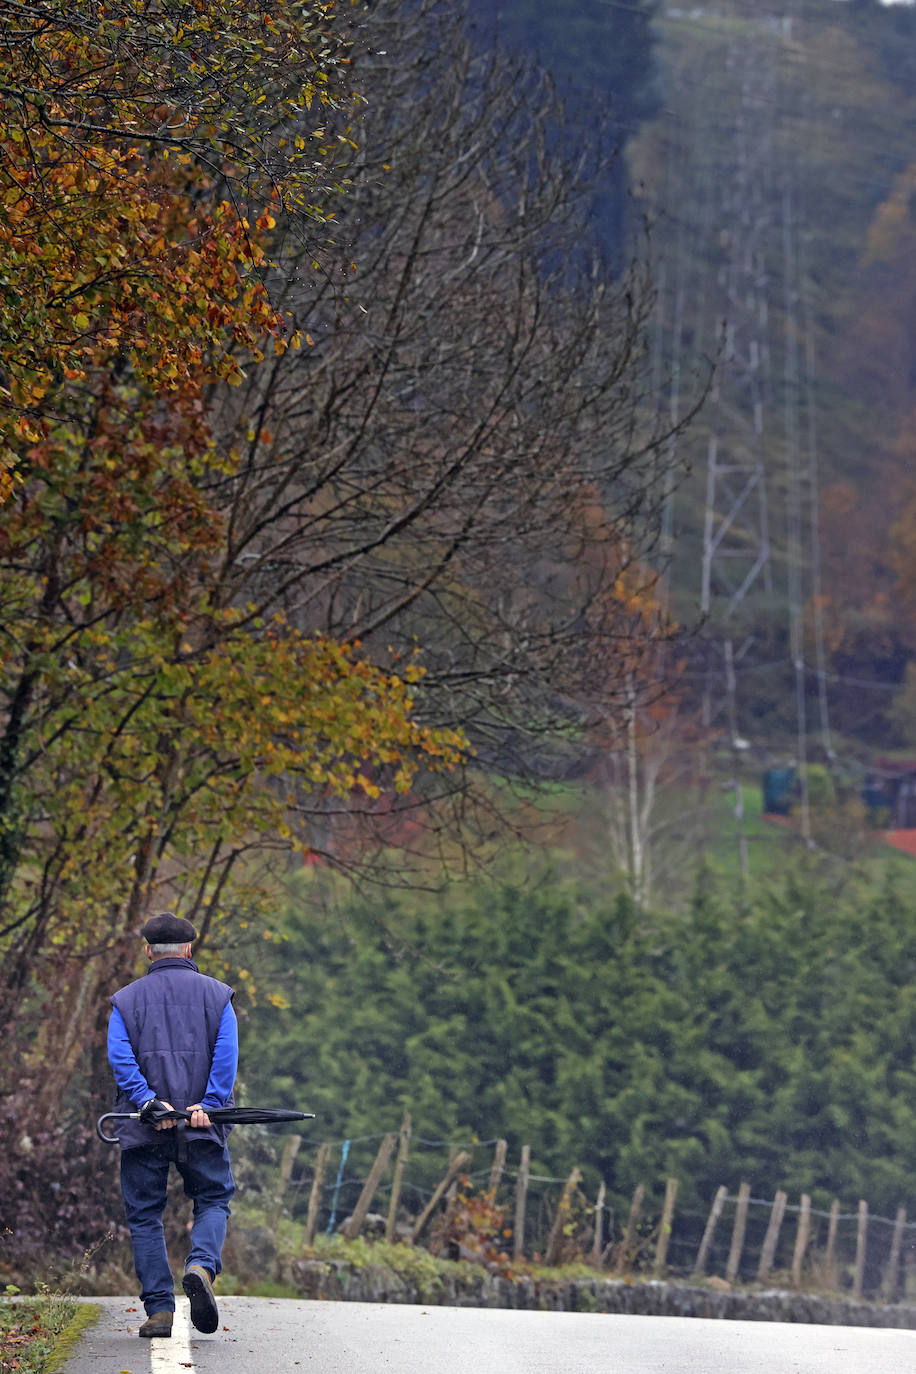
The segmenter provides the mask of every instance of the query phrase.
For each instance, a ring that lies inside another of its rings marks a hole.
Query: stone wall
[[[278,1251],[276,1234],[264,1226],[232,1226],[224,1253],[224,1266],[240,1282],[239,1292],[260,1280],[272,1279],[303,1298],[348,1301],[711,1318],[904,1328],[916,1330],[916,1306],[889,1305],[775,1289],[764,1290],[731,1288],[715,1278],[708,1283],[591,1277],[501,1277],[472,1262],[437,1259],[421,1246],[374,1244],[362,1238],[350,1244],[337,1240],[334,1255],[298,1257]]]
[[[648,1315],[665,1315],[725,1319],[815,1323],[916,1329],[916,1307],[873,1304],[776,1290],[754,1291],[726,1291],[688,1283],[583,1278],[544,1280],[527,1277],[508,1280],[466,1263],[432,1265],[415,1275],[381,1264],[354,1266],[343,1260],[293,1259],[282,1263],[282,1279],[303,1297],[335,1300]]]

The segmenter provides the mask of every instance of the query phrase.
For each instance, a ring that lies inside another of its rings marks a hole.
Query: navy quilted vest
[[[233,996],[233,988],[199,972],[194,961],[180,957],[163,957],[152,962],[145,975],[116,992],[110,999],[123,1018],[140,1069],[157,1097],[181,1108],[199,1102],[206,1091],[217,1034],[223,1011]],[[116,1123],[121,1149],[150,1144],[164,1144],[164,1134],[136,1121]],[[206,1138],[224,1144],[227,1128],[218,1126],[186,1132],[189,1143]],[[137,1110],[126,1095],[118,1091],[114,1111],[129,1112]]]

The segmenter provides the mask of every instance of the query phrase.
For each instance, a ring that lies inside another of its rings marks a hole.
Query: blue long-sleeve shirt
[[[222,1013],[217,1033],[207,1086],[200,1105],[206,1108],[224,1106],[232,1092],[238,1068],[238,1024],[231,1003],[227,1003]],[[133,1051],[123,1017],[117,1008],[113,1006],[108,1027],[108,1057],[118,1087],[126,1093],[137,1108],[158,1094],[145,1080]],[[171,1103],[174,1107],[185,1108],[194,1104],[186,1103]]]

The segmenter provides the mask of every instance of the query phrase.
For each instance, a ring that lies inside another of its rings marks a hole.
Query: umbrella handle
[[[104,1123],[111,1121],[128,1120],[140,1121],[140,1112],[124,1113],[109,1112],[100,1117],[97,1122],[96,1129],[98,1136],[103,1142],[111,1144],[119,1144],[118,1136],[107,1136],[104,1131]],[[190,1119],[190,1112],[177,1109],[167,1115],[173,1115],[177,1119]]]
[[[119,1140],[117,1136],[110,1136],[105,1134],[104,1124],[110,1121],[135,1119],[133,1120],[139,1120],[139,1113],[116,1113],[111,1112],[105,1114],[98,1119],[96,1126],[97,1135],[103,1142],[111,1144],[118,1144]]]

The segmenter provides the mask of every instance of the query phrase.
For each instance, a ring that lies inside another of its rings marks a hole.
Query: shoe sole
[[[190,1315],[193,1326],[199,1331],[205,1334],[210,1334],[216,1331],[218,1326],[218,1307],[209,1286],[201,1276],[192,1272],[184,1274],[182,1282],[183,1289],[190,1302]]]

